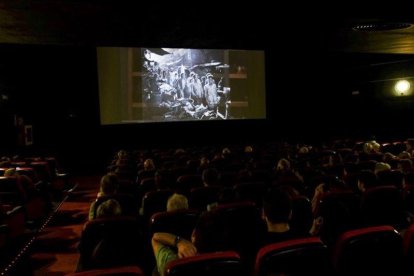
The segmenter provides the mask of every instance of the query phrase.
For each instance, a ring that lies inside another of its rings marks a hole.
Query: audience
[[[345,159],[346,165],[342,161],[342,156],[335,153],[337,149],[326,146],[319,148],[306,145],[300,145],[291,148],[292,154],[282,155],[275,154],[269,159],[265,159],[258,150],[255,154],[258,163],[268,161],[271,165],[282,156],[290,156],[279,160],[273,172],[273,178],[269,180],[266,187],[270,186],[273,179],[273,185],[263,196],[262,217],[266,224],[267,232],[262,241],[262,245],[315,235],[319,236],[331,245],[336,241],[337,235],[345,228],[341,228],[336,232],[328,227],[328,218],[319,215],[314,220],[313,225],[308,234],[292,230],[293,202],[291,198],[311,196],[313,189],[312,210],[316,216],[319,202],[328,193],[352,192],[349,188],[351,182],[353,187],[358,186],[358,190],[363,193],[368,189],[377,186],[377,173],[391,169],[389,162],[393,162],[393,169],[399,164],[399,169],[405,173],[411,172],[413,167],[411,155],[414,142],[407,142],[407,151],[396,155],[389,153],[382,154],[380,144],[373,140],[361,145],[350,158]],[[183,258],[195,255],[199,252],[208,252],[216,250],[221,246],[216,244],[220,238],[211,236],[214,231],[208,227],[212,227],[210,211],[206,211],[201,217],[194,230],[190,241],[170,233],[155,233],[151,241],[158,274],[164,275],[167,263],[178,258]],[[178,149],[176,153],[169,153],[176,158],[182,158],[186,160],[200,160],[198,172],[202,172],[202,179],[204,187],[224,185],[220,180],[220,173],[234,173],[236,176],[244,172],[250,172],[253,168],[247,159],[235,160],[238,156],[251,155],[254,150],[250,145],[244,148],[230,147],[217,152],[210,151],[210,155],[203,153],[197,154]],[[122,210],[118,201],[109,198],[103,202],[96,208],[95,203],[91,203],[89,219],[93,219],[95,213],[97,218],[116,216],[121,214]],[[101,178],[100,191],[97,198],[116,194],[118,187],[118,181],[115,175],[107,174]],[[175,193],[167,199],[166,211],[184,210],[189,208],[187,197],[181,194]],[[143,171],[155,171],[154,160],[162,168],[163,164],[155,154],[143,162]],[[157,171],[154,178],[157,190],[168,187],[165,182],[164,171]],[[332,215],[344,220],[349,213],[340,214],[339,209],[331,208]],[[372,163],[368,170],[360,170],[368,166],[360,166],[360,160]],[[235,171],[225,170],[232,167],[234,161],[239,166]],[[255,175],[250,173],[246,179],[255,182]],[[368,158],[381,157],[375,161],[386,161],[375,163]],[[301,183],[300,189],[295,189],[295,182]],[[215,203],[206,208],[210,210],[219,203]],[[240,178],[235,177],[236,183],[241,183]],[[318,171],[323,178],[318,179]],[[299,175],[296,171],[300,171],[303,175]],[[341,170],[347,173],[337,173]],[[230,192],[234,192],[230,186]]]

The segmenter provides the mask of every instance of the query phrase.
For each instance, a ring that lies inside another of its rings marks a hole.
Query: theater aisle
[[[99,186],[100,175],[87,176],[75,177],[71,182],[78,183],[77,187],[62,205],[44,230],[40,233],[34,244],[31,256],[31,265],[33,268],[33,275],[64,275],[75,272],[79,256],[77,249],[83,225],[87,221],[87,217],[90,204],[96,196]]]

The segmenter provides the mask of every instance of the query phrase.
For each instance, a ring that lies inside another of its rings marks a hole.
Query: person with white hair
[[[167,208],[166,208],[168,212],[173,211],[180,210],[184,210],[189,208],[188,200],[186,196],[185,196],[181,194],[175,193],[171,196],[170,196],[167,202]]]

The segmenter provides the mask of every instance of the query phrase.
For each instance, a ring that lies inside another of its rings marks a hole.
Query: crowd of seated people
[[[294,145],[279,143],[254,146],[229,146],[222,149],[213,147],[181,149],[164,149],[127,152],[121,150],[110,165],[108,174],[102,178],[99,198],[103,195],[108,196],[107,204],[101,203],[99,207],[108,205],[108,214],[122,217],[127,213],[141,223],[144,241],[148,244],[152,241],[152,251],[147,247],[143,249],[147,260],[134,263],[141,266],[145,272],[164,274],[166,264],[173,259],[188,257],[204,252],[235,250],[250,266],[249,259],[259,248],[267,244],[318,236],[328,248],[334,248],[341,236],[348,231],[367,227],[388,225],[403,234],[413,220],[413,189],[412,143],[379,143],[374,140],[359,143],[345,140],[319,146],[302,144]],[[173,210],[190,210],[199,213],[199,220],[194,229],[193,237],[182,237],[176,233],[157,232],[150,237],[148,229],[152,216],[157,212],[169,212]],[[245,234],[246,229],[228,228],[230,221],[236,224],[243,219],[251,227],[256,227],[258,239],[250,237],[257,244],[246,249],[232,243]],[[124,190],[125,179],[135,187],[127,190],[136,201],[129,213],[112,195]],[[309,224],[298,222],[298,218],[314,222]],[[250,215],[241,215],[241,210],[250,210]],[[111,179],[112,186],[108,186],[104,179]],[[298,225],[305,225],[305,231],[297,229]],[[90,210],[97,213],[93,202]],[[207,224],[208,231],[201,228]],[[191,182],[184,185],[183,179]],[[252,266],[245,270],[252,272]],[[96,219],[96,214],[89,218]]]

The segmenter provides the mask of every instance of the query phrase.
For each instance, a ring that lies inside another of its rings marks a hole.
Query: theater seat
[[[219,202],[219,195],[222,188],[223,187],[217,186],[210,186],[206,187],[198,187],[191,189],[189,200],[190,209],[191,207],[200,211],[204,211],[207,210],[207,206],[210,204]]]
[[[333,256],[333,262],[334,268],[339,275],[400,275],[399,273],[401,268],[403,252],[403,247],[402,238],[398,232],[391,226],[377,226],[348,231],[342,234],[335,246]]]
[[[396,186],[381,186],[377,187],[371,188],[364,192],[361,199],[361,214],[363,218],[363,222],[368,226],[381,225],[391,225],[399,229],[407,227],[407,220],[406,215],[403,209],[403,199],[401,191]]]
[[[142,213],[145,221],[149,221],[152,215],[158,212],[161,212],[166,211],[166,207],[168,199],[174,192],[173,190],[156,190],[158,191],[153,191],[147,192],[143,198],[142,203]]]
[[[271,275],[331,275],[332,271],[330,264],[327,246],[317,237],[311,237],[309,238],[297,239],[270,244],[265,246],[260,249],[256,257],[254,276]]]
[[[227,275],[244,275],[242,266],[241,261],[239,256],[236,252],[232,251],[227,251],[223,252],[218,252],[201,254],[193,257],[179,259],[169,262],[166,267],[166,271],[165,275],[170,276],[191,276],[198,275],[196,276]]]
[[[188,240],[192,239],[191,238],[191,234],[196,224],[199,214],[199,212],[195,210],[179,210],[175,211],[165,212],[161,212],[154,214],[151,218],[149,228],[150,237],[157,232],[165,232],[170,233],[181,236]]]
[[[143,227],[135,218],[127,217],[115,217],[113,218],[101,218],[90,221],[86,223],[82,232],[80,243],[78,247],[80,255],[77,271],[115,267],[117,266],[144,265],[145,241],[142,231]]]
[[[100,269],[92,270],[81,272],[70,274],[67,275],[69,276],[88,276],[109,275],[113,275],[134,276],[144,276],[144,272],[137,266],[126,266],[122,267],[110,268],[104,269]]]
[[[412,259],[412,258],[414,255],[414,224],[413,224],[405,231],[404,236],[404,254]]]

